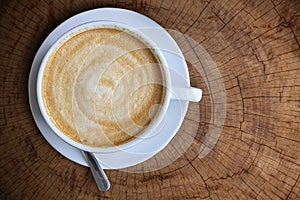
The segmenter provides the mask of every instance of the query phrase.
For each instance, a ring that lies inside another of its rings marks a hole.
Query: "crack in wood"
[[[294,185],[292,187],[290,191],[286,197],[286,199],[290,199],[289,198],[293,191],[295,187],[298,182],[300,177],[300,172],[296,180]]]
[[[242,121],[240,123],[240,131],[242,127],[242,126],[245,121],[245,107],[244,98],[242,93],[242,89],[239,77],[238,76],[236,77],[237,81],[238,85],[237,85],[239,89],[241,97],[242,103],[242,110],[243,114],[242,117]]]
[[[197,23],[202,14],[207,8],[210,4],[211,0],[209,0],[202,10],[200,11],[198,16],[197,17],[192,23],[183,33],[184,34],[185,34],[192,28],[193,28],[196,23],[196,21]]]
[[[211,195],[211,193],[208,186],[206,182],[203,178],[203,177],[200,172],[199,172],[193,164],[192,162],[191,165],[194,169],[196,173],[200,176],[202,180],[205,185],[205,189],[207,190],[208,194],[207,198],[208,197],[212,196]],[[204,198],[206,198],[205,196]]]

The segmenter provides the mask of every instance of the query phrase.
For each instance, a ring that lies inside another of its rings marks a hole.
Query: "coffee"
[[[75,141],[89,146],[100,147],[109,147],[123,144],[139,136],[155,118],[160,111],[165,97],[165,79],[160,60],[148,44],[137,36],[125,29],[111,28],[102,28],[88,29],[74,34],[60,43],[59,47],[54,50],[47,60],[42,79],[42,96],[44,105],[49,116],[54,125],[64,134]]]

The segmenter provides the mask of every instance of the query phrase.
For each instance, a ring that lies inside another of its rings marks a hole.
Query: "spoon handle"
[[[89,165],[94,178],[98,188],[101,191],[105,191],[109,189],[110,187],[110,183],[104,171],[101,167],[94,155],[94,154],[89,152],[83,151],[83,153]]]

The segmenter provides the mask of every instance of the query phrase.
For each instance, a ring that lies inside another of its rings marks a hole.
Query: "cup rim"
[[[147,36],[147,32],[149,29],[153,29],[153,27],[136,28],[119,22],[103,20],[99,20],[85,23],[77,26],[69,30],[56,40],[53,44],[48,50],[43,58],[38,71],[37,80],[37,97],[38,105],[42,115],[46,122],[53,131],[64,141],[75,147],[85,151],[93,152],[98,153],[108,153],[120,151],[124,150],[131,147],[136,144],[146,139],[140,136],[146,136],[153,132],[165,116],[167,110],[171,99],[171,94],[169,90],[171,88],[171,84],[170,73],[168,69],[168,64],[161,49],[159,49],[155,43]],[[148,125],[142,133],[138,134],[138,137],[130,140],[120,145],[109,147],[97,147],[85,145],[76,141],[72,139],[66,135],[55,126],[47,112],[44,103],[42,95],[42,83],[44,70],[47,62],[49,58],[52,54],[61,44],[61,43],[74,36],[82,32],[99,28],[109,28],[114,28],[125,29],[144,42],[152,48],[154,52],[161,62],[163,73],[165,77],[165,85],[166,89],[162,107],[159,113],[151,123],[151,125]]]

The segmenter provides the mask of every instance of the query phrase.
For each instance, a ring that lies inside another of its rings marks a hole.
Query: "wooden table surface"
[[[249,0],[203,0],[187,1],[171,0],[159,2],[154,0],[110,1],[75,0],[57,1],[17,1],[1,1],[0,16],[0,92],[1,163],[0,178],[0,199],[163,199],[300,199],[300,43],[300,1],[296,0]],[[178,31],[187,37],[174,37],[184,51],[189,66],[192,85],[204,89],[202,102],[190,104],[187,115],[182,126],[174,139],[163,151],[143,164],[127,169],[106,171],[111,182],[111,189],[106,192],[99,192],[88,168],[75,163],[64,157],[51,147],[39,131],[34,121],[29,107],[27,83],[32,61],[39,47],[48,34],[63,21],[76,14],[87,10],[102,7],[115,7],[129,9],[143,14],[151,18],[170,31]],[[201,46],[210,56],[212,63],[207,65],[216,69],[206,68],[197,48]],[[179,141],[186,141],[191,138],[191,142],[185,150],[180,149]],[[219,102],[224,103],[224,112],[214,110]],[[201,156],[204,143],[209,149],[208,154]],[[188,36],[199,46],[186,42]],[[199,62],[203,64],[202,72],[196,67]],[[216,144],[210,147],[209,139],[215,140]],[[163,164],[169,158],[173,159],[172,163]],[[223,99],[219,95],[222,91],[226,94]],[[199,56],[193,59],[190,53]],[[217,128],[219,122],[224,124]],[[213,135],[219,131],[220,135]]]

